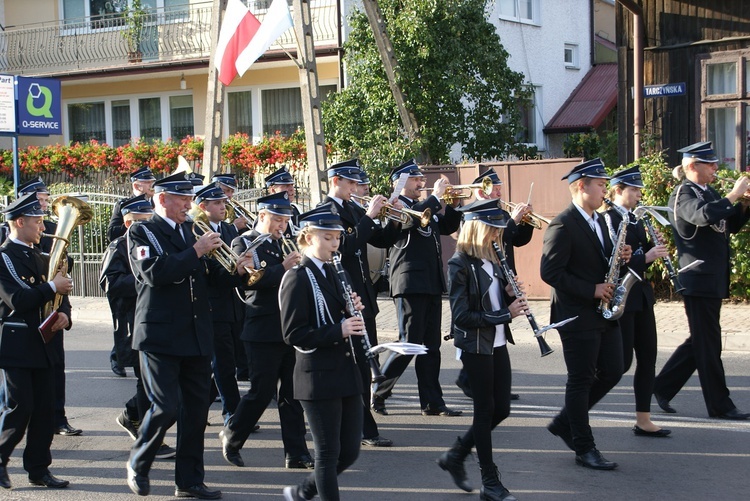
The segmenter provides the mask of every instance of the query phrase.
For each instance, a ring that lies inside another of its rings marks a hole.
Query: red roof
[[[583,132],[587,132],[598,127],[617,104],[617,87],[618,67],[616,63],[606,63],[593,66],[544,129],[544,133]]]

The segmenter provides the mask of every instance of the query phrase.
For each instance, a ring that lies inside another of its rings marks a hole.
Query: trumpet
[[[227,222],[232,223],[237,217],[244,219],[248,228],[253,228],[256,220],[256,216],[232,198],[227,198],[226,219]]]
[[[397,209],[390,203],[385,203],[377,217],[383,219],[387,219],[401,223],[404,227],[411,227],[414,223],[414,218],[418,219],[422,228],[427,226],[432,216],[430,208],[421,212],[407,208]],[[364,206],[371,202],[373,197],[367,196],[362,196],[351,194],[351,197],[360,201]]]
[[[727,186],[733,187],[737,180],[733,178],[727,177],[722,177],[716,176],[715,179],[724,189]],[[746,202],[750,201],[750,189],[736,201],[741,202]],[[743,172],[739,177],[750,177],[750,173]]]
[[[458,200],[471,198],[472,194],[461,194],[460,191],[467,190],[480,189],[486,196],[491,196],[493,189],[493,185],[492,180],[488,177],[483,178],[481,183],[461,185],[448,185],[444,193],[441,198],[444,202],[451,205]],[[418,191],[433,191],[435,188],[423,188]]]
[[[282,233],[281,240],[281,247],[284,259],[285,258],[294,252],[299,252],[299,249],[296,243],[291,239],[286,238]]]
[[[531,226],[536,229],[542,229],[542,223],[549,225],[551,221],[548,219],[538,214],[531,212],[532,213],[525,214],[522,218],[521,222]],[[500,203],[507,208],[508,212],[512,212],[518,205],[518,204],[501,200],[500,199]]]
[[[215,259],[230,273],[235,274],[237,263],[241,257],[228,245],[223,241],[221,241],[221,246],[208,254],[208,257]],[[193,234],[196,238],[200,238],[203,234],[214,231],[209,224],[208,215],[205,211],[200,211],[193,219],[193,225],[192,230]],[[245,266],[244,268],[247,274],[247,285],[253,285],[263,277],[264,269],[256,270]]]

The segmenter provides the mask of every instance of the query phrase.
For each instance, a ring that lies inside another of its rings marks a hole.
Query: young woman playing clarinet
[[[515,497],[500,482],[498,470],[493,460],[491,431],[510,414],[511,366],[506,342],[512,342],[510,331],[504,326],[514,318],[525,313],[527,306],[524,298],[513,299],[509,296],[510,286],[505,284],[498,256],[491,243],[501,242],[503,228],[507,225],[507,214],[498,205],[498,200],[480,200],[460,209],[464,214],[464,223],[458,238],[456,252],[449,262],[449,291],[454,345],[462,351],[460,357],[473,389],[474,416],[472,425],[463,436],[458,438],[455,444],[438,459],[439,466],[450,473],[457,486],[467,492],[471,492],[463,462],[475,445],[480,465],[482,480],[479,499],[491,501],[516,501]]]
[[[307,417],[315,448],[315,470],[298,485],[285,487],[282,493],[287,501],[311,500],[317,493],[323,501],[339,501],[339,493],[337,476],[354,462],[359,454],[363,422],[362,381],[354,356],[352,336],[361,336],[365,334],[364,322],[360,315],[344,319],[344,313],[351,302],[355,310],[363,309],[359,297],[353,292],[351,301],[347,301],[335,270],[329,262],[339,247],[342,227],[340,218],[331,204],[325,204],[300,216],[301,231],[298,237],[299,250],[305,255],[299,265],[287,271],[282,280],[279,292],[282,331],[285,342],[295,347],[297,351],[294,373],[294,398],[300,401]]]

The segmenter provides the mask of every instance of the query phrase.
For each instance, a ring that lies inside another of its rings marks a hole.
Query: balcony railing
[[[127,29],[127,20],[123,14],[116,14],[17,26],[0,33],[0,72],[5,73],[41,76],[48,76],[122,69],[135,63],[152,66],[157,65],[183,64],[192,61],[207,61],[212,49],[210,35],[213,3],[208,2],[172,9],[163,8],[148,10],[139,47],[139,57],[130,53],[124,35]],[[336,46],[337,42],[337,12],[335,0],[312,0],[311,5],[314,37],[316,48]],[[296,41],[293,30],[288,30],[269,51],[296,50]],[[261,1],[250,2],[250,8],[262,23],[269,2]]]

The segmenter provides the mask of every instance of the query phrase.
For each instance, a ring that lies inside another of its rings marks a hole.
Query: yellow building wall
[[[61,3],[57,0],[5,0],[5,15],[6,25],[9,27],[38,23],[54,21],[60,18],[58,10]]]

